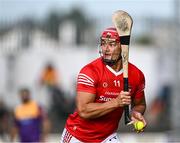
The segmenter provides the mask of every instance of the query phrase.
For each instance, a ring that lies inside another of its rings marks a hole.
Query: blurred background
[[[129,61],[136,65],[144,72],[146,79],[146,89],[147,109],[145,115],[148,122],[148,126],[143,134],[135,134],[130,127],[126,127],[121,120],[119,131],[123,141],[132,143],[151,142],[163,143],[170,142],[180,142],[179,131],[180,133],[180,103],[180,47],[180,32],[180,1],[178,0],[25,0],[0,0],[0,135],[2,135],[2,142],[8,141],[8,137],[9,129],[11,124],[13,111],[16,106],[20,104],[20,100],[18,94],[19,89],[23,87],[29,88],[31,92],[33,100],[37,101],[44,109],[47,113],[51,124],[51,128],[48,141],[58,142],[67,117],[69,113],[73,112],[75,105],[74,101],[76,86],[75,84],[77,75],[80,69],[86,64],[99,56],[98,51],[99,37],[104,28],[112,26],[112,22],[111,17],[113,12],[119,9],[127,11],[133,18],[134,22],[131,40],[130,53]]]

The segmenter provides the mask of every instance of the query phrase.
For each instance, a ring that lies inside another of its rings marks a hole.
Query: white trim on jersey
[[[83,78],[83,76],[90,80],[90,81],[94,83],[94,80],[85,74],[81,73],[79,73],[79,76],[82,76]]]
[[[105,30],[105,32],[116,32],[118,31],[111,29],[113,30],[107,29],[109,30]]]
[[[117,72],[109,66],[107,64],[106,67],[116,76],[117,76],[123,73],[123,69],[121,69],[121,70]]]
[[[94,80],[85,74],[80,73],[78,76],[78,81],[77,81],[79,84],[83,84],[91,86],[95,87],[94,86]]]
[[[79,76],[78,79],[78,81],[82,81],[86,82],[91,83],[93,84],[94,83],[85,77],[81,76]]]
[[[80,84],[88,85],[94,87],[94,85],[83,82],[77,82]]]

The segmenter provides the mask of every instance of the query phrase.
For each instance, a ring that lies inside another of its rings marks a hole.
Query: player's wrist
[[[133,114],[133,112],[136,113],[140,113],[141,115],[145,115],[144,114],[145,109],[144,106],[140,105],[137,105],[133,107],[131,111]]]
[[[142,113],[138,111],[132,109],[130,112],[131,117],[136,114],[137,115],[138,114],[142,115]]]
[[[110,103],[112,108],[118,108],[119,106],[118,100],[113,98],[114,99],[111,99]]]

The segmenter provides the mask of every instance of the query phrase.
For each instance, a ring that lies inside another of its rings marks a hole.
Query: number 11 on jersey
[[[120,80],[114,80],[114,84],[116,87],[120,87]]]

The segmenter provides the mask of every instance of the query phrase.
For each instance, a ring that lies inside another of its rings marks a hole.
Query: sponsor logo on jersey
[[[101,101],[106,101],[106,102],[111,100],[113,98],[102,96],[100,96],[99,99]]]
[[[121,93],[117,92],[111,92],[107,91],[106,90],[105,95],[112,95],[117,96]]]

